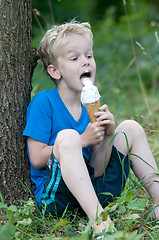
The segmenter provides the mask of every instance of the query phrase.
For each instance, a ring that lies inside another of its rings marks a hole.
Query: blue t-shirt
[[[30,103],[27,110],[26,126],[24,131],[23,136],[32,138],[38,141],[45,143],[50,146],[54,145],[55,140],[57,135],[61,130],[68,129],[72,129],[76,130],[81,135],[85,130],[90,120],[86,110],[82,104],[82,112],[80,117],[78,121],[75,120],[69,111],[66,107],[60,96],[57,87],[50,90],[45,90],[37,94]],[[42,194],[45,182],[46,176],[46,169],[35,169],[30,161],[31,168],[30,171],[31,179],[35,185],[34,190],[35,188],[35,194],[37,202],[39,202],[42,200],[40,198]],[[88,161],[90,157],[91,150],[91,146],[82,149],[83,155],[86,161]],[[29,158],[29,151],[28,156]]]

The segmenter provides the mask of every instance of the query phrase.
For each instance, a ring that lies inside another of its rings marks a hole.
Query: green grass
[[[22,201],[24,206],[13,206],[15,205],[8,206],[3,200],[2,196],[0,196],[0,208],[4,212],[0,216],[0,240],[9,240],[13,239],[20,240],[29,240],[33,239],[36,240],[41,239],[45,240],[62,239],[79,239],[83,240],[92,239],[91,221],[86,218],[81,218],[66,211],[62,218],[58,218],[48,213],[47,216],[44,208],[40,213],[33,196],[26,202]],[[105,239],[131,240],[146,239],[158,239],[159,231],[159,222],[152,220],[151,215],[153,210],[152,205],[152,199],[147,193],[140,182],[139,182],[131,171],[130,175],[124,190],[120,197],[117,198],[105,208],[106,213],[108,213],[113,221],[117,231],[113,235],[105,236]],[[107,216],[104,214],[103,219]]]
[[[6,214],[1,216],[0,238],[1,240],[18,239],[45,239],[49,240],[56,239],[89,239],[91,235],[91,230],[89,222],[87,219],[81,219],[77,216],[71,216],[67,213],[64,218],[58,219],[52,216],[45,217],[43,214],[35,210],[34,212],[29,212],[30,204],[32,204],[32,209],[34,209],[34,203],[30,199],[23,208],[7,207],[2,207]],[[121,197],[107,207],[106,211],[107,210],[114,221],[117,230],[114,235],[110,236],[110,239],[139,239],[143,236],[146,237],[150,237],[147,239],[157,239],[159,232],[159,228],[156,222],[151,220],[149,216],[151,212],[151,207],[151,200],[148,200],[146,194],[141,191],[141,195],[135,196],[136,195],[130,196],[134,191],[130,191],[126,194],[124,193]],[[144,193],[146,197],[146,201],[143,197]],[[23,213],[25,211],[28,213]]]

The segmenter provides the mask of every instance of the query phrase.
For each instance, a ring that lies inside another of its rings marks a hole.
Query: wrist
[[[105,134],[103,139],[103,143],[110,142],[112,141],[115,135],[115,132],[111,134],[106,135],[108,134]]]
[[[84,148],[88,146],[88,144],[84,133],[80,135],[81,137],[82,148]]]
[[[107,138],[110,137],[108,138],[113,138],[115,134],[115,129],[111,131],[105,131],[105,137]]]

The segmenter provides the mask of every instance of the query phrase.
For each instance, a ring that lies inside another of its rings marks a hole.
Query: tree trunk
[[[31,80],[33,68],[33,53],[31,45],[31,23],[32,19],[31,6],[31,0],[0,0],[0,107],[1,105],[0,114],[0,191],[3,197],[7,202],[9,204],[16,204],[19,199],[27,200],[28,196],[28,193],[20,182],[26,182],[30,187],[29,172],[29,166],[25,146],[25,142],[22,135],[24,129],[27,106],[30,100],[31,86]]]

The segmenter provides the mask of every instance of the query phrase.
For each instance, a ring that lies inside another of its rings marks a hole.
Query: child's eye
[[[74,57],[70,59],[72,60],[70,61],[75,61],[79,58],[76,57]]]
[[[92,58],[92,55],[87,55],[87,58],[90,58],[88,59]]]

